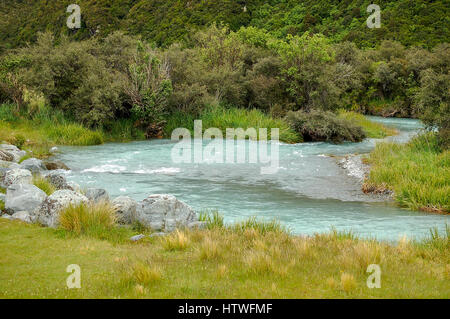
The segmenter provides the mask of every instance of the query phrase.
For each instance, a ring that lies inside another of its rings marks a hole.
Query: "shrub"
[[[334,113],[327,111],[321,111],[313,110],[310,112],[299,111],[295,112],[289,112],[286,118],[287,121],[296,132],[302,135],[305,141],[324,141],[336,143],[340,143],[345,141],[356,142],[363,140],[366,136],[362,128],[345,119],[337,117]]]

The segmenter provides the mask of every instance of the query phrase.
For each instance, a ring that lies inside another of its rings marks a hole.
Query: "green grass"
[[[61,111],[50,110],[46,108],[41,112],[31,116],[23,112],[16,112],[14,105],[6,104],[0,105],[0,141],[5,141],[31,152],[28,156],[43,158],[50,156],[49,150],[52,146],[57,145],[85,146],[101,144],[105,142],[121,142],[144,138],[142,131],[134,127],[132,121],[128,120],[122,120],[111,123],[100,129],[95,130],[87,128],[66,118]]]
[[[6,194],[6,188],[0,187],[0,193],[5,194]]]
[[[153,238],[135,243],[128,240],[117,241],[106,235],[103,240],[82,233],[70,236],[65,232],[14,221],[0,220],[0,298],[270,298],[449,298],[450,260],[448,234],[435,235],[424,242],[404,241],[394,244],[351,238],[333,233],[308,237],[296,237],[283,232],[259,232],[252,228],[236,231],[231,228],[218,228],[210,230],[180,231],[168,237],[173,241],[169,245],[166,238]],[[81,267],[81,289],[66,289],[66,280],[69,275],[66,271],[67,265],[76,264]],[[381,266],[381,289],[367,289],[367,266],[375,263]]]
[[[167,119],[167,124],[165,128],[165,136],[170,138],[172,131],[177,128],[186,128],[193,132],[194,120],[202,120],[203,131],[209,128],[217,128],[222,131],[225,138],[227,128],[241,128],[245,130],[248,128],[255,128],[258,134],[259,139],[259,128],[268,128],[268,139],[270,139],[270,128],[279,128],[279,137],[280,141],[288,143],[294,143],[301,142],[302,138],[295,132],[291,128],[283,119],[276,119],[258,110],[254,109],[250,110],[237,108],[226,108],[222,106],[215,105],[207,108],[198,118],[182,113],[178,113],[174,114]]]
[[[56,190],[55,186],[51,183],[45,178],[40,175],[34,175],[31,183],[43,191],[49,196],[55,192]]]
[[[449,213],[450,209],[450,151],[441,151],[437,143],[436,135],[429,133],[418,136],[405,145],[390,143],[379,143],[370,155],[367,160],[371,165],[371,169],[370,176],[364,186],[364,190],[368,191],[381,191],[388,189],[394,191],[395,198],[401,206],[416,210],[418,209],[426,211]]]
[[[0,212],[2,212],[5,208],[5,202],[1,200],[0,201]]]
[[[389,128],[379,123],[374,122],[369,120],[363,115],[355,112],[347,111],[340,111],[339,116],[341,118],[346,119],[362,127],[368,138],[385,138],[385,137],[397,134],[398,132],[394,129]]]

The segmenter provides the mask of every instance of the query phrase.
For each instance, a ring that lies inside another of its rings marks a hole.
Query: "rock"
[[[45,226],[53,227],[57,227],[59,224],[59,211],[71,204],[76,205],[83,203],[88,203],[88,200],[85,196],[70,190],[58,190],[51,195],[47,197],[39,207],[33,212],[36,217],[36,221],[40,223]]]
[[[5,202],[6,198],[6,195],[2,193],[0,193],[0,201]]]
[[[90,188],[86,191],[85,195],[88,199],[94,202],[105,201],[109,201],[109,196],[106,190],[102,189],[94,188]]]
[[[7,188],[6,198],[5,203],[5,209],[7,213],[11,215],[18,212],[23,211],[33,212],[46,198],[48,196],[42,190],[35,186],[30,184],[13,184]]]
[[[20,220],[27,223],[32,223],[34,222],[34,218],[32,217],[28,211],[19,211],[21,212],[14,213],[11,217],[12,220]]]
[[[67,185],[70,187],[76,192],[81,193],[82,191],[81,186],[75,182],[71,181],[69,181],[68,180]]]
[[[36,173],[40,173],[48,169],[46,167],[41,160],[34,158],[30,158],[25,160],[20,164],[21,168],[26,169],[36,174]]]
[[[29,170],[21,169],[11,169],[7,171],[6,172],[3,179],[3,184],[5,187],[9,187],[10,185],[17,184],[31,184],[32,179],[32,175],[30,171]]]
[[[23,151],[16,147],[17,146],[6,144],[1,144],[0,147],[0,153],[3,152],[5,152],[13,156],[13,160],[11,161],[17,162],[15,163],[19,162],[22,157],[26,155],[26,151]],[[2,159],[1,156],[0,154],[0,159]]]
[[[176,199],[175,196],[169,195],[151,195],[138,204],[137,209],[137,220],[146,226],[158,231],[171,232],[179,227],[185,227],[189,224],[198,220],[197,216],[190,206]]]
[[[116,198],[112,201],[112,203],[116,210],[116,215],[119,223],[124,224],[130,224],[136,220],[136,212],[137,202],[129,197],[125,196],[121,196]]]
[[[0,150],[0,160],[10,162],[14,161],[14,156],[10,153],[6,151],[2,150]]]
[[[136,242],[146,237],[145,236],[145,235],[140,234],[142,235],[137,235],[130,238],[130,240]]]
[[[0,160],[0,168],[4,168],[15,169],[20,168],[20,165],[18,163],[14,163],[14,162]]]
[[[5,214],[1,216],[0,217],[1,218],[9,220],[12,220],[12,216]]]
[[[155,232],[157,233],[153,233],[149,236],[152,238],[161,237],[163,237],[167,235],[167,233],[161,232]]]
[[[50,148],[49,152],[50,150],[50,153],[54,153],[58,151],[58,147],[55,146],[55,147]]]
[[[47,170],[70,170],[70,168],[65,165],[65,164],[60,161],[57,161],[49,162],[48,161],[43,164],[45,165]]]
[[[59,170],[54,170],[56,171],[51,171],[44,175],[47,180],[58,190],[70,190],[75,191],[75,190],[67,181],[65,177]]]
[[[196,222],[192,222],[187,225],[187,228],[192,229],[205,229],[207,225],[207,222],[195,221]]]

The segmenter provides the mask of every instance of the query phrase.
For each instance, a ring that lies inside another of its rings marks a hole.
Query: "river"
[[[78,183],[83,187],[104,187],[112,197],[126,195],[140,201],[150,194],[172,194],[198,211],[209,209],[219,210],[228,223],[254,216],[266,219],[276,219],[296,234],[309,234],[327,232],[333,227],[339,230],[351,230],[361,237],[395,241],[404,235],[418,239],[428,235],[431,227],[437,227],[442,231],[450,220],[448,216],[406,210],[396,206],[394,202],[363,194],[358,174],[337,165],[337,157],[356,153],[361,154],[370,152],[379,140],[367,139],[360,143],[347,143],[336,145],[325,143],[279,144],[279,169],[276,174],[262,175],[260,169],[262,164],[214,164],[208,163],[174,164],[170,155],[175,142],[168,140],[143,141],[128,143],[113,143],[88,147],[61,147],[61,153],[56,156],[71,168],[67,178]],[[372,116],[372,120],[397,128],[401,134],[387,139],[404,143],[421,128],[421,122],[411,119],[387,119]],[[249,143],[259,143],[246,140],[245,146],[248,151]]]

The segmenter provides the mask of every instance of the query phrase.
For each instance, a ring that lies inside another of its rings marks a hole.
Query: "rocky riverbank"
[[[65,177],[65,171],[70,169],[62,162],[44,162],[35,158],[28,158],[22,161],[25,156],[29,156],[26,151],[21,150],[15,146],[6,144],[0,144],[0,187],[4,190],[4,194],[0,192],[0,201],[4,202],[4,208],[1,212],[1,218],[39,224],[43,226],[55,228],[59,226],[59,212],[70,205],[94,203],[102,201],[110,202],[116,210],[117,224],[128,225],[139,223],[161,235],[173,231],[178,228],[203,228],[206,224],[200,221],[198,216],[191,207],[171,195],[151,194],[142,201],[138,202],[127,196],[122,196],[112,199],[105,189],[91,188],[84,189],[76,183],[67,181]],[[55,191],[48,194],[34,182],[38,177],[51,184]]]

